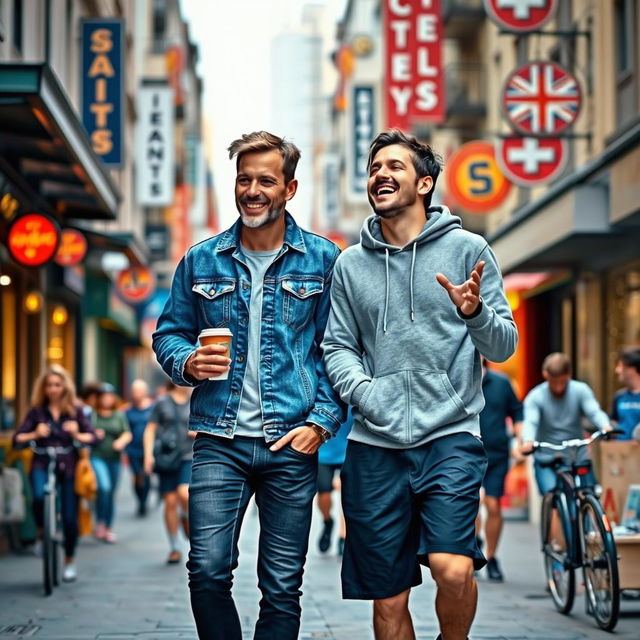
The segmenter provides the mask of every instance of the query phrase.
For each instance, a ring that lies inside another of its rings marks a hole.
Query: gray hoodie
[[[357,441],[390,448],[415,447],[441,436],[462,432],[480,435],[478,414],[484,406],[480,354],[495,362],[504,361],[514,353],[517,342],[517,331],[503,288],[501,275],[494,255],[484,238],[461,229],[460,218],[452,215],[446,207],[431,206],[425,226],[416,240],[402,249],[385,243],[378,216],[373,215],[366,220],[361,233],[361,242],[343,252],[336,262],[331,289],[331,309],[323,343],[325,367],[332,384],[344,401],[354,407],[354,425],[350,438]],[[480,286],[482,305],[480,313],[473,318],[463,319],[435,275],[441,271],[455,286],[464,282],[480,259],[486,262]]]

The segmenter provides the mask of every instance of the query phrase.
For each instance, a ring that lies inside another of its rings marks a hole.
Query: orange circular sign
[[[55,221],[42,214],[30,213],[16,219],[9,230],[7,244],[12,258],[24,266],[36,267],[47,263],[55,255],[60,239],[60,233],[59,228]]]
[[[79,231],[72,229],[64,229],[61,234],[60,245],[55,257],[55,262],[59,265],[65,267],[74,265],[80,263],[85,257],[88,247],[85,236]]]
[[[465,144],[452,156],[446,167],[445,178],[448,191],[453,200],[463,209],[473,213],[483,214],[488,213],[504,202],[511,188],[511,184],[502,173],[497,163],[493,146],[487,142],[479,141],[474,141]]]
[[[155,288],[155,279],[153,273],[145,267],[139,266],[134,266],[119,273],[116,280],[116,287],[120,296],[127,302],[136,304],[145,301],[153,292]]]

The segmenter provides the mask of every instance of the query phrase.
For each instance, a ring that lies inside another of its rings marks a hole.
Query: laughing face
[[[235,195],[236,205],[244,226],[250,228],[260,228],[276,220],[284,213],[286,204],[295,194],[297,187],[297,183],[295,179],[286,184],[283,169],[283,158],[277,150],[263,152],[249,152],[242,155],[239,161],[235,187]]]
[[[378,151],[372,161],[369,172],[368,187],[368,199],[375,213],[384,218],[391,218],[398,215],[407,209],[415,205],[419,199],[421,204],[424,197],[431,189],[433,182],[430,176],[419,178],[413,164],[411,150],[402,145],[397,144],[384,147]]]

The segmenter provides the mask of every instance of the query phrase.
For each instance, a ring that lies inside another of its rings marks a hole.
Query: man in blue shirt
[[[616,424],[616,428],[623,430],[624,434],[617,436],[617,440],[632,440],[635,427],[640,426],[640,348],[630,347],[622,350],[619,355],[615,370],[620,382],[626,387],[619,390],[614,399],[611,417]]]
[[[510,451],[510,436],[507,431],[506,418],[511,419],[514,433],[520,432],[523,413],[522,405],[516,396],[508,378],[502,374],[487,369],[487,360],[483,359],[483,376],[482,387],[486,405],[480,414],[480,428],[483,442],[488,460],[488,466],[482,484],[484,492],[483,503],[487,512],[487,519],[485,523],[485,530],[487,546],[487,573],[490,580],[502,582],[503,575],[495,555],[503,524],[500,501],[504,491],[504,482],[509,469]],[[480,516],[478,522],[478,531],[480,527]]]
[[[337,431],[345,417],[345,408],[331,387],[321,360],[320,346],[328,316],[333,267],[340,250],[331,241],[301,229],[285,208],[298,189],[294,173],[301,153],[295,145],[262,130],[241,137],[229,146],[230,158],[236,158],[235,200],[240,219],[228,230],[191,248],[177,267],[169,299],[159,319],[152,346],[161,365],[177,385],[194,386],[188,429],[198,431],[194,444],[191,482],[189,491],[190,549],[188,568],[192,607],[200,640],[242,640],[242,630],[230,589],[238,559],[238,539],[244,514],[253,494],[258,507],[260,527],[257,574],[262,597],[253,640],[297,640],[299,631],[301,586],[317,478],[317,448]],[[198,346],[198,336],[204,328],[228,328],[234,336],[230,354],[221,344]]]

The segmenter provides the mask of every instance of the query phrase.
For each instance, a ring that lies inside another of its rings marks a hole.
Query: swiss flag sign
[[[539,29],[554,16],[557,8],[557,0],[484,0],[485,8],[491,20],[503,29],[518,32],[525,32]]]
[[[501,140],[496,147],[496,156],[501,169],[507,178],[512,182],[521,186],[532,187],[547,183],[559,176],[565,168],[568,158],[568,146],[565,139],[550,138],[514,137]]]

